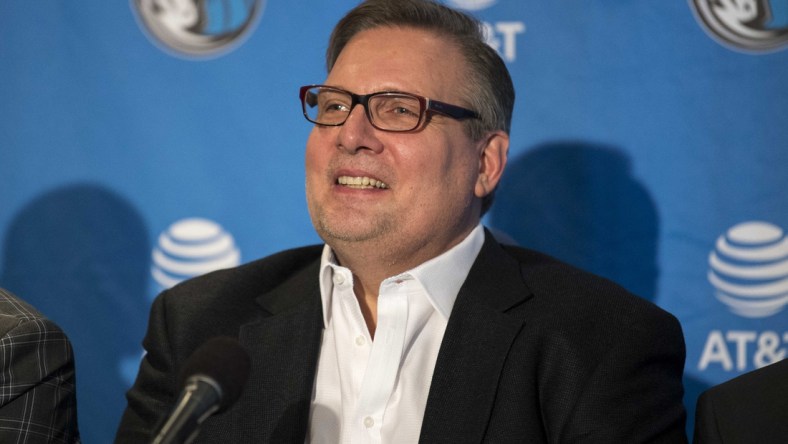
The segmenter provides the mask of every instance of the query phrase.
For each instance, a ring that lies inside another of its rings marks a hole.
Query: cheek
[[[412,146],[408,149],[400,150],[400,156],[401,164],[404,168],[406,174],[410,176],[417,182],[425,183],[437,192],[445,193],[450,192],[460,192],[469,187],[469,183],[475,183],[475,175],[478,169],[478,163],[473,152],[473,148],[464,143],[450,139],[438,138],[438,139],[416,145],[417,149]]]
[[[466,143],[449,144],[449,150],[444,161],[441,165],[443,169],[441,173],[445,176],[446,180],[452,183],[459,188],[457,191],[468,189],[471,184],[475,184],[479,169],[479,160],[476,156],[474,147],[470,146]]]
[[[476,190],[479,173],[479,161],[476,157],[472,147],[466,146],[458,146],[457,149],[468,150],[463,155],[459,155],[454,158],[450,166],[450,170],[447,175],[447,183],[451,183],[449,192],[456,198],[457,202],[464,206],[469,205],[471,201],[476,195]]]
[[[307,140],[305,152],[305,165],[307,173],[314,172],[315,169],[320,169],[323,161],[325,151],[324,147],[325,145],[321,137],[318,133],[317,128],[315,128],[311,131]]]
[[[305,155],[305,184],[308,198],[318,192],[322,182],[322,178],[326,170],[326,151],[320,143],[320,137],[315,135],[316,131],[312,130],[306,144]]]

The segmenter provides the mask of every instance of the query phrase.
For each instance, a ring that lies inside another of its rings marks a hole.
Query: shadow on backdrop
[[[568,141],[544,144],[530,150],[510,163],[499,187],[491,213],[491,226],[510,236],[519,245],[546,253],[578,267],[613,280],[639,296],[653,301],[656,296],[658,216],[653,200],[644,187],[631,176],[629,159],[620,151],[612,147],[581,142]]]
[[[149,258],[147,230],[142,219],[133,206],[122,197],[100,186],[85,184],[78,184],[55,189],[33,200],[15,216],[6,232],[2,284],[31,303],[62,327],[73,343],[76,361],[79,421],[83,441],[87,443],[111,443],[125,405],[125,394],[128,384],[120,375],[119,364],[131,354],[139,356],[141,339],[146,325],[149,305],[147,295]]]
[[[510,162],[495,197],[495,202],[490,212],[490,225],[502,242],[509,242],[540,251],[583,269],[615,281],[637,295],[653,302],[657,296],[659,215],[654,202],[647,189],[632,176],[630,158],[616,147],[580,141],[557,141],[536,146]],[[687,429],[693,428],[696,397],[709,385],[691,378],[685,378],[685,405],[688,414]]]

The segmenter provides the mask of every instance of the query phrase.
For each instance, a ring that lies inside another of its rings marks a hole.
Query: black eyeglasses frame
[[[345,115],[345,119],[340,122],[330,124],[318,122],[310,118],[307,112],[308,99],[307,94],[310,89],[321,88],[349,95],[351,98],[350,111],[358,104],[363,106],[368,120],[373,127],[381,131],[394,132],[406,132],[413,131],[421,127],[429,112],[440,114],[458,120],[479,118],[477,113],[469,109],[435,100],[415,94],[399,91],[380,91],[362,95],[356,94],[346,90],[326,85],[314,84],[300,87],[299,97],[302,105],[303,116],[310,122],[322,126],[340,126],[344,124],[349,116],[349,112]],[[413,128],[403,129],[391,129],[379,127],[375,122],[367,105],[371,98],[387,94],[394,94],[412,97],[418,100],[420,105],[420,111],[419,118]],[[309,106],[314,106],[310,102]]]

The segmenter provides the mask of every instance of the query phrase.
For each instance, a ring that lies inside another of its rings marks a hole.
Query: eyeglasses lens
[[[359,97],[359,102],[366,107],[367,115],[374,126],[382,130],[395,131],[409,131],[414,129],[419,125],[423,111],[421,102],[418,98],[407,94],[385,92]],[[323,87],[315,87],[307,90],[304,96],[304,112],[309,120],[320,125],[327,125],[334,126],[343,124],[355,105],[353,96],[349,92]]]

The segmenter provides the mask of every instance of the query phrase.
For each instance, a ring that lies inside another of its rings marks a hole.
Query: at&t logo
[[[168,288],[186,279],[219,269],[232,267],[240,264],[240,252],[235,243],[234,238],[219,225],[210,220],[198,218],[190,218],[178,221],[170,226],[167,230],[160,234],[157,245],[154,249],[152,255],[152,274],[155,281],[163,288]]]
[[[488,8],[497,2],[497,0],[448,0],[449,4],[454,7],[471,11],[476,11]]]
[[[257,22],[264,5],[264,0],[131,0],[133,8],[136,12],[140,22],[152,37],[167,48],[184,55],[193,56],[211,56],[227,51],[240,42],[251,30]]]
[[[708,260],[709,267],[708,280],[715,289],[715,297],[733,313],[746,318],[762,318],[765,325],[773,320],[772,329],[758,331],[750,330],[711,330],[708,336],[697,367],[702,372],[712,366],[718,366],[725,371],[746,371],[764,366],[784,359],[787,353],[788,333],[785,322],[777,318],[788,302],[788,237],[780,227],[764,221],[749,221],[731,227],[726,233],[718,238]]]
[[[782,1],[760,0],[690,0],[697,15],[707,31],[716,38],[727,44],[742,50],[761,52],[762,51],[771,51],[788,47],[788,2]]]
[[[526,29],[525,23],[518,21],[508,21],[488,22],[484,21],[483,24],[485,28],[486,42],[499,53],[503,60],[507,62],[512,62],[516,60],[517,56],[517,36],[524,33]],[[497,3],[497,0],[447,0],[448,4],[453,7],[470,11],[480,11],[488,8]]]
[[[788,302],[788,239],[781,228],[766,222],[753,221],[736,225],[717,239],[715,250],[709,256],[708,280],[716,289],[716,297],[733,312],[744,317],[759,318],[773,315],[781,311]]]

